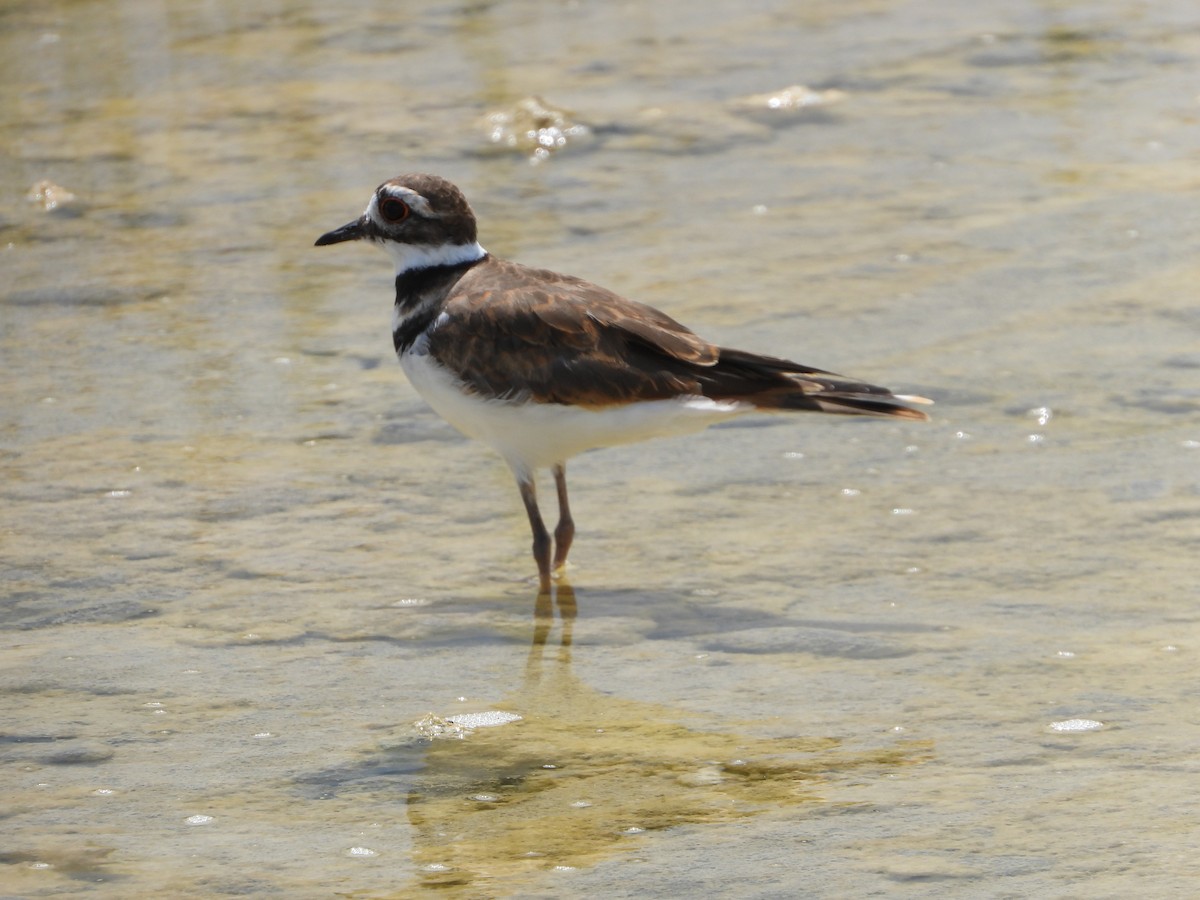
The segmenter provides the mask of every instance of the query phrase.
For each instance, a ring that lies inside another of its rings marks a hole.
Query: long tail
[[[836,414],[887,417],[924,421],[930,419],[927,414],[906,404],[929,405],[932,400],[914,395],[894,394],[887,389],[781,359],[721,348],[719,361],[707,371],[712,374],[705,380],[705,395],[717,399],[738,399],[753,403],[760,409],[810,411]]]
[[[874,394],[854,394],[843,389],[831,390],[821,390],[813,394],[806,386],[797,392],[781,391],[749,398],[761,409],[816,411],[825,413],[899,418],[928,421],[929,417],[925,412],[903,405],[907,403],[930,404],[934,401],[914,395]]]

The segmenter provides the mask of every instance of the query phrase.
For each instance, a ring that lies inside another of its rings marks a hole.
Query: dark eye
[[[410,209],[408,205],[402,201],[394,197],[386,197],[379,202],[378,206],[380,213],[385,220],[391,223],[397,223],[407,218],[410,213]]]

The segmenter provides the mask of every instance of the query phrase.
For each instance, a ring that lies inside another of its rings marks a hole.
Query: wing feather
[[[765,409],[784,409],[925,418],[924,414],[907,408],[886,389],[782,359],[723,348],[707,342],[664,313],[579,279],[491,258],[468,271],[454,289],[429,340],[429,352],[460,379],[466,389],[486,397],[596,407],[671,398],[683,395],[745,401]]]

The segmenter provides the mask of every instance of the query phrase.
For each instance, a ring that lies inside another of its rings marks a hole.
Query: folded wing
[[[474,393],[499,400],[526,400],[591,407],[602,407],[685,395],[746,402],[766,410],[805,410],[831,413],[926,419],[924,412],[907,407],[905,403],[929,403],[924,398],[893,395],[889,390],[787,360],[720,347],[707,342],[664,313],[581,280],[496,260],[486,273],[491,289],[472,290],[482,266],[467,273],[457,286],[439,324],[430,337],[430,352]]]

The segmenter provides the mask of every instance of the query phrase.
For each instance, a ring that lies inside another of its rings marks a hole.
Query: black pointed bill
[[[362,219],[358,219],[320,236],[315,242],[315,246],[321,246],[360,239],[365,236]]]

